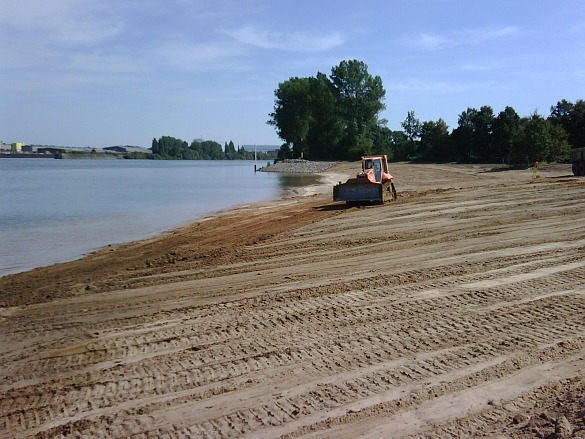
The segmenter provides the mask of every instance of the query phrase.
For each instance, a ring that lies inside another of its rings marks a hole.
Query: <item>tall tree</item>
[[[400,158],[405,159],[413,159],[417,157],[418,143],[420,139],[421,129],[421,124],[420,120],[416,117],[414,111],[408,111],[406,119],[401,123],[408,140],[405,150],[400,152]]]
[[[414,142],[420,140],[421,128],[421,123],[419,119],[415,115],[415,111],[408,111],[406,119],[401,123],[402,128],[403,126],[404,131],[408,138],[408,140]]]
[[[386,154],[389,159],[393,159],[395,155],[395,139],[394,132],[385,125],[386,121],[381,121],[375,129],[371,130],[370,135],[373,142],[373,153],[378,154]]]
[[[504,110],[499,113],[493,122],[492,131],[492,144],[495,156],[499,160],[509,156],[511,150],[516,139],[519,134],[521,126],[521,118],[513,108],[508,105]]]
[[[492,129],[495,116],[492,107],[486,105],[481,107],[473,119],[473,135],[475,151],[479,160],[484,161],[493,161],[495,157],[491,140]]]
[[[276,96],[274,110],[269,116],[268,124],[275,126],[279,137],[292,147],[292,155],[297,157],[303,154],[308,158],[324,159],[329,158],[337,159],[352,157],[371,151],[373,146],[372,133],[377,127],[379,113],[385,106],[383,102],[385,91],[380,77],[370,75],[365,64],[359,60],[343,61],[333,69],[329,78],[321,73],[309,78],[292,78],[280,84],[275,92]]]
[[[368,145],[372,143],[368,136],[370,131],[377,127],[378,115],[385,107],[384,101],[385,93],[381,78],[370,74],[365,63],[357,60],[345,60],[333,68],[330,76],[338,101],[339,112],[344,121],[344,128],[343,149],[348,152],[352,147],[358,150],[368,149]]]
[[[554,123],[563,127],[563,129],[567,132],[569,142],[573,148],[580,148],[585,147],[585,100],[577,100],[575,104],[563,99],[554,106],[551,107],[551,114],[549,119]]]
[[[300,156],[304,149],[307,135],[309,131],[311,112],[308,99],[310,88],[310,82],[309,78],[305,78],[291,77],[290,79],[279,84],[279,86],[275,91],[276,99],[275,101],[274,112],[270,113],[270,118],[267,123],[276,127],[277,131],[279,137],[292,146],[293,154]]]
[[[472,108],[468,108],[459,115],[458,126],[453,132],[451,136],[451,141],[453,150],[453,154],[457,160],[470,161],[490,161],[495,159],[491,141],[492,126],[494,119],[493,109],[489,106],[482,106],[479,110]]]
[[[316,77],[309,78],[309,93],[308,98],[310,110],[310,116],[309,129],[307,135],[307,158],[314,159],[325,159],[333,157],[340,157],[343,153],[339,149],[339,143],[343,135],[344,123],[338,108],[337,101],[332,84],[325,74],[319,72]]]
[[[444,161],[449,159],[447,150],[449,141],[449,135],[448,126],[443,119],[439,118],[436,122],[432,121],[426,121],[421,126],[420,133],[419,152],[422,159],[433,160]]]

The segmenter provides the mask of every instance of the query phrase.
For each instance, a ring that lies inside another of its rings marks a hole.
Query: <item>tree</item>
[[[495,159],[495,155],[492,147],[491,140],[492,125],[494,120],[493,109],[489,106],[482,106],[479,110],[472,108],[468,108],[459,115],[458,126],[451,135],[452,153],[457,160],[470,161],[491,161]]]
[[[482,161],[489,162],[494,161],[495,156],[492,145],[491,139],[493,122],[494,122],[494,113],[491,106],[482,106],[475,116],[472,121],[473,125],[473,146],[478,159]]]
[[[367,65],[361,61],[355,60],[344,61],[332,68],[330,79],[337,97],[339,111],[344,121],[343,149],[348,152],[351,147],[361,148],[368,143],[368,133],[377,126],[378,120],[377,116],[385,107],[384,101],[385,93],[381,78],[368,73]]]
[[[429,160],[436,160],[443,161],[448,159],[448,151],[449,137],[448,126],[444,120],[440,118],[436,122],[432,121],[427,121],[422,124],[420,130],[419,152],[421,158]]]
[[[468,108],[458,116],[458,126],[453,131],[451,136],[452,158],[453,158],[459,161],[469,161],[474,152],[473,143],[473,121],[477,115],[477,110],[473,108]]]
[[[332,69],[331,77],[319,72],[316,77],[302,78],[294,77],[280,84],[275,92],[276,96],[274,110],[269,116],[268,124],[275,126],[279,137],[292,147],[292,156],[299,157],[302,153],[306,158],[319,159],[335,159],[355,157],[372,151],[374,143],[371,135],[376,131],[378,123],[378,114],[385,106],[383,102],[385,94],[380,77],[370,75],[365,64],[361,61],[354,60],[342,62]]]
[[[187,142],[181,140],[170,136],[162,136],[157,142],[153,142],[152,149],[153,153],[165,158],[182,158],[182,154],[183,150],[188,148]]]
[[[225,157],[226,158],[230,160],[233,160],[237,158],[237,154],[234,143],[230,139],[230,143],[225,143],[224,147],[224,151]]]
[[[554,124],[562,127],[568,135],[568,140],[573,148],[580,148],[585,147],[585,100],[577,100],[575,104],[563,99],[554,106],[551,107],[551,114],[549,118]]]
[[[408,111],[406,119],[401,123],[408,140],[405,151],[401,151],[401,158],[411,160],[417,157],[418,142],[420,138],[421,130],[421,125],[420,120],[416,118],[414,111]]]
[[[554,162],[566,160],[569,156],[570,146],[567,140],[567,135],[562,127],[551,122],[535,112],[530,117],[523,120],[522,128],[515,142],[511,151],[511,158],[513,163],[530,165],[538,161]]]
[[[310,119],[306,142],[306,157],[312,159],[325,159],[333,157],[339,157],[343,154],[339,149],[339,143],[343,135],[344,123],[339,111],[336,98],[333,87],[326,75],[322,73],[318,73],[316,77],[309,78],[309,91],[308,100],[310,111]]]
[[[402,131],[392,131],[391,133],[393,152],[394,150],[394,157],[392,158],[398,159],[403,158],[403,154],[399,153],[402,151],[406,151],[408,147],[408,143],[409,143],[407,135]]]
[[[292,145],[293,154],[300,156],[304,149],[307,135],[309,130],[310,118],[310,109],[308,99],[310,88],[310,83],[309,78],[305,78],[291,77],[290,79],[279,84],[279,88],[275,90],[276,99],[275,101],[274,112],[270,113],[270,118],[267,123],[276,127],[278,136],[290,145]]]
[[[395,154],[395,139],[394,132],[385,125],[387,121],[383,120],[376,127],[376,128],[370,131],[370,137],[373,143],[373,154],[386,154],[389,159],[393,159]]]
[[[500,112],[493,122],[492,129],[492,144],[494,153],[497,158],[502,158],[509,156],[510,152],[517,137],[520,131],[521,125],[521,118],[512,107],[508,106],[504,110]]]
[[[292,152],[289,146],[289,144],[285,143],[279,148],[277,156],[277,159],[282,160],[291,158],[292,154]]]

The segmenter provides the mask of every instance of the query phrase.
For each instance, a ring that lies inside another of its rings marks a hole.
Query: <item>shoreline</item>
[[[299,208],[304,205],[319,204],[330,202],[331,182],[354,168],[355,164],[341,162],[321,173],[315,173],[322,182],[290,190],[290,196],[249,203],[242,203],[204,214],[177,226],[138,240],[109,244],[97,248],[76,258],[19,272],[7,274],[0,277],[0,307],[25,304],[29,302],[28,295],[34,296],[32,303],[43,302],[59,297],[67,297],[102,291],[111,287],[110,277],[116,277],[128,270],[142,271],[142,266],[155,271],[165,271],[161,266],[174,267],[178,252],[171,248],[178,245],[188,249],[186,259],[203,259],[202,265],[216,263],[219,251],[203,246],[201,251],[189,247],[197,246],[197,241],[189,237],[194,233],[204,235],[210,230],[221,226],[222,221],[229,222],[230,217],[254,217],[256,213],[271,212],[287,205]],[[235,248],[254,241],[253,237],[259,235],[263,240],[264,229],[272,229],[268,225],[250,233],[250,238],[233,243]],[[19,299],[10,298],[10,293],[22,287],[25,291]],[[219,242],[223,236],[219,235],[212,239],[208,236],[200,236],[204,241]],[[46,277],[52,278],[53,282],[43,282]],[[60,289],[53,291],[58,284]],[[271,234],[279,232],[271,230]],[[304,221],[300,218],[299,225]]]
[[[103,249],[109,249],[127,243],[150,239],[188,225],[208,216],[214,216],[220,211],[232,209],[249,202],[244,198],[254,198],[252,196],[231,200],[235,203],[207,211],[203,205],[194,208],[194,216],[183,215],[180,220],[166,227],[161,227],[156,230],[146,230],[141,234],[137,232],[131,233],[126,239],[118,230],[122,228],[115,229],[117,234],[112,235],[100,224],[105,234],[92,236],[93,239],[85,243],[80,235],[78,240],[66,241],[72,245],[57,247],[58,252],[48,250],[52,247],[47,247],[47,254],[34,253],[32,258],[26,258],[15,259],[6,254],[5,266],[0,271],[0,277],[23,273],[39,268],[61,263],[71,262],[85,257]],[[296,187],[293,185],[305,183],[304,179],[281,184],[283,189],[275,189],[271,195],[275,198],[265,198],[259,197],[260,202],[275,199],[306,195],[312,193],[322,192],[321,183],[313,183],[308,185]],[[315,173],[309,174],[315,179],[321,179],[324,174]],[[14,252],[18,251],[18,247],[14,247]],[[78,230],[74,229],[73,232],[79,234]],[[17,245],[17,241],[12,245]],[[203,212],[198,213],[199,209]],[[64,230],[62,226],[60,230]]]

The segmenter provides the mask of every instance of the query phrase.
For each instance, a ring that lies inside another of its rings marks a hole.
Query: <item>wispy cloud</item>
[[[221,69],[230,70],[242,68],[236,64],[235,59],[245,53],[243,49],[230,43],[216,42],[197,43],[179,42],[174,41],[162,44],[153,50],[151,58],[155,68],[167,68],[183,70]]]
[[[465,62],[467,63],[460,64],[457,69],[459,70],[475,72],[496,70],[502,67],[500,63],[480,62],[481,63]]]
[[[426,33],[421,33],[417,39],[413,41],[414,45],[425,50],[437,50],[446,48],[453,45],[453,41],[451,39],[438,35],[434,35]]]
[[[434,34],[422,32],[417,36],[408,40],[409,45],[422,50],[430,51],[441,50],[466,45],[472,45],[481,44],[491,40],[509,37],[519,34],[520,30],[515,26],[487,26],[473,29],[465,29],[445,34]]]
[[[290,51],[307,52],[322,52],[340,46],[345,42],[345,38],[338,32],[333,32],[328,34],[320,35],[298,32],[287,33],[281,32],[272,32],[258,29],[252,26],[245,26],[235,30],[221,30],[221,33],[229,36],[239,42],[243,44],[269,49],[277,49]]]
[[[519,28],[515,26],[507,26],[503,27],[491,26],[484,27],[473,29],[462,30],[455,35],[456,40],[463,44],[467,43],[472,44],[482,43],[488,41],[495,39],[517,35],[519,32]]]
[[[233,68],[235,58],[244,52],[244,48],[235,41],[226,41],[223,35],[212,34],[204,36],[190,32],[161,31],[147,32],[136,28],[134,24],[142,22],[133,18],[140,12],[137,8],[140,3],[85,0],[0,0],[0,24],[6,31],[5,44],[0,45],[0,56],[7,70],[34,69],[45,72],[50,71],[107,74],[122,74],[161,70],[166,71],[171,70],[182,71],[224,68]],[[137,37],[143,46],[140,50],[135,50]]]
[[[443,80],[411,79],[404,79],[406,80],[392,82],[385,87],[390,91],[394,90],[402,92],[417,92],[415,93],[426,92],[436,94],[441,94],[453,95],[468,92],[472,90],[477,90],[496,89],[501,88],[499,84],[493,81],[482,81],[461,83],[461,82]]]
[[[54,0],[50,1],[42,0],[4,0],[0,5],[0,25],[16,33],[28,32],[37,37],[41,35],[46,40],[64,43],[78,43],[85,44],[104,40],[120,33],[122,29],[122,23],[116,19],[114,12],[111,8],[101,7],[99,3],[87,0]]]
[[[124,22],[116,16],[116,7],[105,6],[91,0],[1,0],[0,5],[0,23],[5,35],[4,43],[0,47],[0,56],[3,60],[5,68],[9,70],[30,69],[38,69],[46,72],[50,70],[60,70],[81,65],[74,60],[83,56],[96,57],[95,53],[101,53],[100,57],[106,61],[113,61],[103,54],[105,45],[121,35],[124,29]],[[106,64],[101,65],[102,70]]]

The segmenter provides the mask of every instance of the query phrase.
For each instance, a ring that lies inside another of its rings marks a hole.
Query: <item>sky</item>
[[[452,130],[463,110],[490,105],[496,114],[511,105],[522,117],[537,112],[547,117],[557,101],[585,99],[585,0],[361,0],[51,0],[0,0],[0,139],[6,143],[104,147],[114,145],[136,145],[150,147],[152,139],[167,135],[190,141],[200,138],[243,145],[282,145],[273,127],[266,124],[274,105],[274,90],[288,78],[314,76],[319,72],[327,74],[343,60],[362,60],[372,75],[380,75],[386,92],[386,108],[380,115],[392,130],[399,130],[409,110],[421,121],[444,119]]]

